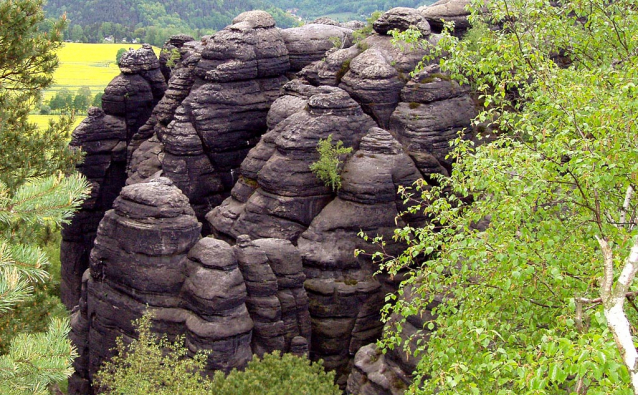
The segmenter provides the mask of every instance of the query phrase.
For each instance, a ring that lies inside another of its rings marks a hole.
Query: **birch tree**
[[[422,183],[406,191],[406,197],[422,202],[413,208],[433,219],[426,227],[397,229],[394,237],[408,244],[402,256],[390,257],[377,254],[388,272],[407,274],[398,295],[410,286],[412,297],[398,299],[385,307],[385,316],[400,315],[381,343],[386,348],[407,346],[396,335],[406,318],[435,305],[435,317],[417,336],[431,336],[412,352],[421,357],[410,393],[538,394],[543,393],[638,394],[635,323],[638,318],[635,277],[638,261],[636,184],[638,176],[638,87],[638,3],[634,0],[613,1],[583,0],[553,2],[541,0],[496,0],[472,4],[472,29],[462,41],[445,34],[440,41],[441,68],[462,83],[471,85],[483,110],[475,121],[483,137],[475,141],[455,140],[452,156],[457,160],[450,177],[433,176],[429,186]]]

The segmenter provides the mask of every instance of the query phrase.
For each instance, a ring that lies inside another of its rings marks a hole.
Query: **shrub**
[[[188,351],[184,344],[184,338],[179,338],[174,342],[169,341],[166,336],[159,336],[151,332],[151,315],[147,314],[135,322],[139,337],[126,346],[122,338],[118,338],[116,347],[117,355],[103,365],[95,378],[100,390],[107,394],[145,395],[150,394],[178,394],[250,395],[254,394],[275,395],[297,394],[314,395],[336,395],[342,393],[334,383],[334,372],[325,372],[321,362],[313,363],[306,359],[287,354],[272,353],[264,355],[263,360],[256,357],[249,364],[244,371],[232,370],[227,377],[221,372],[217,372],[210,378],[199,374],[205,367],[207,353],[198,353],[192,358],[187,357]]]
[[[382,15],[382,11],[376,11],[372,13],[370,17],[366,19],[366,26],[353,32],[354,41],[358,44],[363,40],[374,33],[373,25],[376,20]]]
[[[316,162],[310,165],[310,170],[327,186],[331,187],[334,192],[341,188],[341,179],[342,157],[348,154],[352,151],[352,147],[343,147],[343,142],[338,140],[334,146],[332,143],[332,133],[325,139],[320,139],[317,149],[320,155],[320,159]]]
[[[116,64],[120,65],[119,64],[119,63],[122,57],[128,50],[124,48],[119,48],[116,54]]]

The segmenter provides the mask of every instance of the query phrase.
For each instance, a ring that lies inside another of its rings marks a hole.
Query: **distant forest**
[[[276,20],[278,26],[283,28],[295,26],[300,23],[299,17],[309,21],[317,17],[326,15],[340,19],[363,19],[376,10],[386,10],[396,6],[416,7],[434,2],[433,0],[285,0],[49,0],[44,8],[48,19],[40,28],[45,31],[53,24],[52,20],[59,17],[65,13],[70,23],[65,39],[77,42],[101,42],[112,38],[114,42],[143,42],[161,46],[172,34],[185,33],[198,37],[212,33],[229,25],[234,17],[247,10],[261,9],[270,12]],[[294,15],[283,10],[292,10]]]
[[[70,23],[65,39],[80,42],[102,42],[107,38],[113,37],[114,42],[120,42],[124,39],[128,42],[135,40],[161,46],[171,34],[186,33],[197,37],[214,32],[230,24],[233,18],[242,12],[255,9],[262,9],[271,13],[280,27],[291,27],[297,25],[297,20],[272,4],[261,0],[106,0],[49,0],[45,7],[47,18],[58,18],[65,13]],[[53,22],[49,20],[44,22],[41,30],[46,31]]]
[[[322,16],[336,16],[340,14],[362,20],[375,11],[385,11],[395,7],[408,7],[415,8],[433,3],[437,0],[268,0],[275,6],[285,10],[295,10],[296,15],[309,20]]]

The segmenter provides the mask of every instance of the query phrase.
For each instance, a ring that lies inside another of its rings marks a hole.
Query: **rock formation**
[[[444,22],[454,22],[454,31],[455,35],[462,35],[469,27],[468,17],[470,13],[466,8],[470,3],[469,0],[439,0],[433,4],[421,7],[418,9],[430,24],[433,30],[438,33],[442,31],[444,26]]]
[[[71,309],[74,305],[72,338],[80,352],[70,384],[71,393],[90,394],[92,376],[111,352],[116,336],[135,337],[131,322],[148,309],[153,313],[153,330],[173,336],[184,335],[190,352],[212,350],[207,363],[208,371],[241,368],[253,356],[277,350],[324,359],[326,368],[337,370],[337,382],[353,393],[398,393],[397,382],[408,383],[414,362],[393,354],[380,357],[372,345],[383,329],[379,314],[386,293],[395,290],[393,280],[376,274],[378,267],[367,254],[354,255],[354,249],[373,250],[358,234],[383,235],[388,241],[395,227],[423,222],[423,217],[402,215],[406,207],[396,191],[433,172],[446,173],[451,165],[445,157],[451,140],[469,124],[476,111],[468,93],[432,66],[410,79],[409,73],[428,51],[427,46],[397,48],[386,32],[416,26],[432,45],[437,40],[423,11],[395,7],[382,16],[374,26],[376,33],[353,46],[352,29],[327,19],[295,29],[277,29],[272,16],[260,10],[240,14],[229,27],[199,41],[183,35],[170,38],[159,61],[148,47],[125,55],[120,65],[122,72],[107,88],[102,109],[91,109],[88,118],[75,130],[72,145],[86,152],[86,161],[77,168],[94,184],[93,194],[63,233],[63,301]],[[309,168],[318,159],[317,144],[329,136],[354,149],[342,165],[342,188],[337,192],[324,185]],[[423,327],[423,317],[410,321],[415,331]],[[387,251],[398,253],[402,246],[388,242]]]
[[[74,132],[71,146],[82,150],[85,154],[85,159],[77,168],[91,182],[92,190],[90,199],[86,200],[71,224],[64,226],[62,233],[63,240],[61,249],[62,271],[61,296],[63,303],[70,309],[78,303],[82,274],[88,267],[88,259],[98,225],[106,210],[110,209],[126,180],[127,147],[133,137],[149,117],[152,109],[158,102],[166,89],[166,83],[159,69],[159,62],[149,45],[138,50],[130,51],[123,55],[120,62],[122,74],[114,79],[107,87],[102,98],[102,110],[95,108],[90,109],[87,117]]]
[[[466,138],[470,137],[470,120],[476,116],[477,112],[466,88],[461,87],[447,76],[441,73],[437,66],[432,65],[427,67],[414,78],[409,81],[401,92],[401,101],[392,114],[389,121],[389,129],[398,139],[413,159],[423,174],[438,173],[447,174],[451,167],[451,161],[447,156],[450,150],[450,142],[457,137],[459,132],[463,132]]]

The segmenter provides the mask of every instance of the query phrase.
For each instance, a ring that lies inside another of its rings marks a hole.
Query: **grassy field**
[[[74,43],[66,43],[58,52],[60,64],[54,75],[54,84],[51,88],[44,91],[44,103],[48,102],[58,91],[65,88],[75,94],[79,88],[86,86],[90,88],[92,95],[103,92],[104,89],[113,78],[119,74],[119,69],[115,62],[117,51],[121,48],[140,48],[141,44],[96,44]],[[41,128],[46,127],[50,118],[56,118],[56,115],[47,116],[41,115],[30,115],[29,119]],[[85,116],[77,116],[76,121],[78,125]],[[155,52],[159,55],[159,48],[155,48]]]

